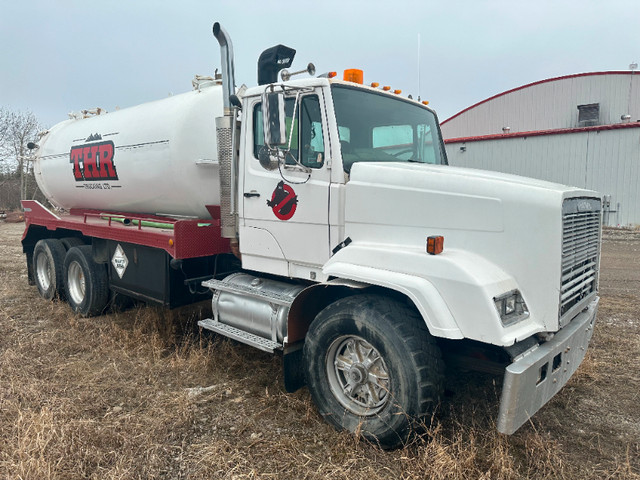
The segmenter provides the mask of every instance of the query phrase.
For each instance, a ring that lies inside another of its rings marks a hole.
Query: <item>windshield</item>
[[[372,162],[410,162],[436,164],[447,164],[435,115],[427,109],[403,100],[376,93],[342,85],[332,85],[332,93],[341,146],[344,170],[348,173],[354,163],[363,161]]]

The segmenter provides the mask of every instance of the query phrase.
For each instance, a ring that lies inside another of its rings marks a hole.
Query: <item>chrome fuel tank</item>
[[[290,305],[298,294],[305,288],[301,285],[295,285],[238,272],[227,277],[223,281],[225,285],[224,290],[216,290],[213,296],[212,305],[215,320],[219,322],[259,336],[281,344],[287,334],[287,319]]]

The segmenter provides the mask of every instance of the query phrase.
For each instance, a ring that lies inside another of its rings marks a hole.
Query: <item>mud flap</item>
[[[287,392],[291,393],[296,391],[305,385],[303,351],[304,341],[285,347],[283,358],[284,388]]]

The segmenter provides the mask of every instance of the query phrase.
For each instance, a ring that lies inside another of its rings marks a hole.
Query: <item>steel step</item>
[[[210,288],[212,290],[216,290],[225,292],[234,293],[261,299],[266,300],[271,303],[288,307],[292,306],[293,300],[291,296],[265,291],[258,288],[254,288],[230,283],[219,280],[212,279],[202,282],[202,286]]]
[[[198,325],[203,328],[233,339],[240,342],[254,347],[266,352],[272,353],[283,348],[283,345],[273,341],[239,329],[219,322],[214,319],[210,318],[199,321]]]

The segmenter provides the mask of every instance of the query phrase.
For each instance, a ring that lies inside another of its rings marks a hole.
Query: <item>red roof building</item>
[[[640,73],[632,71],[611,71],[576,74],[539,81],[515,88],[491,97],[465,109],[441,123],[450,165],[492,170],[537,178],[595,190],[607,196],[609,203],[604,220],[610,225],[640,225]]]

